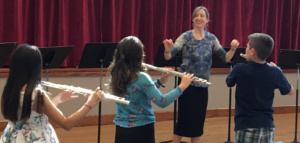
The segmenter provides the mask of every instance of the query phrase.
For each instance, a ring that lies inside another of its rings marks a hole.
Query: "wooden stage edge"
[[[230,109],[224,108],[221,108],[217,109],[211,109],[207,110],[206,118],[221,117],[227,117],[228,115],[228,110]],[[80,123],[76,125],[76,127],[89,126],[94,126],[98,125],[98,116],[87,116],[83,118]],[[277,106],[275,107],[274,108],[274,114],[282,114],[295,113],[296,109],[296,106]],[[173,120],[174,115],[173,113],[175,112],[155,112],[156,119],[157,123],[158,121],[162,121]],[[105,125],[114,124],[113,121],[115,114],[112,114],[108,115],[102,115],[101,118],[101,125]],[[4,132],[3,131],[7,124],[7,122],[6,120],[2,120],[1,122],[0,120],[0,132]],[[231,115],[234,116],[234,109],[231,109]],[[52,123],[53,127],[58,127],[58,126]],[[298,110],[300,109],[298,106]]]
[[[49,69],[48,76],[51,77],[70,77],[91,76],[99,76],[100,74],[100,68],[85,68],[81,69],[75,68],[58,68],[54,69]],[[228,74],[230,71],[230,69],[228,68],[212,68],[211,70],[211,74]],[[0,78],[5,78],[8,76],[9,70],[8,68],[0,68]],[[155,70],[149,69],[147,71],[148,74],[153,75],[159,75],[162,73],[160,72]],[[283,69],[283,73],[295,73],[298,71],[295,69]],[[108,75],[108,71],[107,68],[103,68],[103,75],[106,76]],[[42,76],[45,77],[46,77],[46,70],[43,70],[42,72]],[[169,68],[173,68],[174,70],[174,66]]]

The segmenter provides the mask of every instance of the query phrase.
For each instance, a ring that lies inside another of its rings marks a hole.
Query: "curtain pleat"
[[[144,44],[146,55],[146,62],[152,64],[155,58],[158,47],[164,39],[172,39],[174,42],[180,34],[192,28],[192,21],[191,16],[194,9],[198,6],[205,6],[209,10],[210,16],[210,20],[208,30],[217,36],[223,47],[229,47],[231,40],[236,38],[241,42],[240,47],[245,47],[248,41],[248,35],[257,32],[267,33],[273,37],[275,44],[274,51],[267,61],[272,61],[277,62],[279,49],[285,49],[300,50],[300,0],[0,0],[0,42],[18,42],[18,44],[28,43],[40,47],[63,46],[74,45],[73,49],[62,65],[64,67],[74,67],[78,66],[85,43],[90,42],[118,42],[123,38],[130,35],[139,37]]]

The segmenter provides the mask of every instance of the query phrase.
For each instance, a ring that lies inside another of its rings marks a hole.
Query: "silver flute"
[[[66,90],[74,92],[78,94],[84,95],[87,94],[91,94],[91,96],[94,92],[95,91],[79,87],[74,87],[74,86],[58,84],[50,82],[45,81],[41,81],[41,85],[58,89]],[[125,98],[120,97],[106,93],[102,92],[104,96],[105,99],[107,99],[120,103],[124,104],[129,105],[130,101],[125,100]]]
[[[269,64],[267,65],[275,66],[281,70],[282,72],[282,69],[278,66],[275,64],[271,62],[266,64]],[[246,59],[246,54],[240,53],[240,56]]]
[[[174,71],[168,70],[167,69],[158,67],[144,63],[142,65],[150,69],[156,70],[161,72],[168,73],[175,76],[182,77],[183,73]],[[203,84],[210,86],[212,84],[206,80],[205,80],[201,78],[195,77],[193,81],[198,83]]]

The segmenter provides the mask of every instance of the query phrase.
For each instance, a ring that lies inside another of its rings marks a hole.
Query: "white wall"
[[[229,96],[229,88],[226,87],[225,83],[225,79],[228,74],[215,74],[210,76],[210,81],[212,84],[209,88],[209,94],[208,109],[228,108]],[[49,81],[54,83],[70,85],[77,86],[93,90],[100,85],[100,76],[89,76],[87,77],[49,77]],[[67,116],[71,114],[80,108],[86,101],[85,97],[79,94],[79,98],[67,102],[58,106],[65,115]],[[275,90],[275,95],[274,106],[291,105],[295,105],[295,96],[280,96],[279,90]],[[102,115],[112,114],[116,114],[116,106],[115,102],[107,100],[102,101]],[[161,88],[162,93],[166,93],[174,88],[174,76],[171,76],[167,84],[166,83],[166,88]],[[285,75],[296,91],[297,74],[295,73],[290,73]],[[155,112],[168,111],[173,111],[173,104],[172,104],[165,108],[160,108],[153,104],[154,110]],[[0,91],[1,95],[5,84],[7,78],[0,78]],[[62,90],[54,89],[49,87],[48,91],[52,93],[52,96],[56,96],[55,95]],[[87,114],[89,115],[98,115],[98,106],[94,107],[92,111]],[[234,107],[234,98],[235,88],[232,88],[232,107]],[[108,76],[103,76],[102,83],[108,83]],[[152,76],[153,80],[156,80],[160,76]],[[3,120],[3,117],[0,113],[0,120]],[[46,80],[44,77],[42,80]]]

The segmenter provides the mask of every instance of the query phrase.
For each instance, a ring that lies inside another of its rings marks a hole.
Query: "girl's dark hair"
[[[138,77],[138,73],[145,70],[142,66],[142,64],[144,56],[144,47],[141,41],[136,37],[132,36],[128,36],[123,39],[119,42],[112,62],[108,69],[111,76],[111,81],[109,85],[109,86],[112,91],[112,93],[118,96],[122,96],[122,94],[127,94],[126,89],[132,82],[136,81]]]
[[[40,82],[41,81],[42,59],[41,53],[37,47],[26,44],[22,44],[15,51],[12,57],[10,65],[10,69],[8,78],[2,94],[1,107],[2,105],[2,113],[5,119],[7,119],[13,122],[19,121],[18,116],[18,110],[20,105],[22,105],[22,110],[20,120],[27,120],[30,116],[31,112],[32,94],[33,91]],[[25,93],[24,94],[23,103],[20,103],[20,92],[24,86],[26,85]],[[38,101],[41,105],[44,101]],[[40,95],[40,91],[38,95]]]

